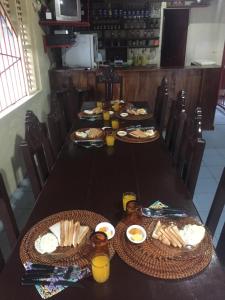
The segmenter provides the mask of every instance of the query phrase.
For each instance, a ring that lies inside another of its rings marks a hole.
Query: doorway
[[[180,67],[184,66],[185,62],[186,44],[187,38],[187,34],[189,22],[189,9],[164,9],[163,24],[162,42],[161,55],[161,67]]]

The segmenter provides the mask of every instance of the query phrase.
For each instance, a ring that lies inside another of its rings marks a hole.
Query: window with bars
[[[34,61],[32,53],[31,33],[29,26],[29,17],[27,4],[27,0],[0,0],[0,112],[11,106],[26,96],[31,95],[37,90],[34,68]]]

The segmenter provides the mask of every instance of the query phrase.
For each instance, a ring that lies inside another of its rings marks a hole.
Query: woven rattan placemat
[[[114,243],[114,248],[122,260],[135,269],[145,274],[155,277],[165,279],[180,279],[190,277],[200,272],[207,267],[211,260],[213,249],[211,237],[207,230],[203,240],[199,245],[191,249],[184,248],[180,249],[165,245],[158,240],[153,239],[151,236],[156,224],[157,220],[143,217],[141,225],[144,227],[147,233],[147,240],[141,244],[134,244],[129,241],[126,236],[126,230],[128,226],[125,222],[121,221],[116,228],[117,235],[115,236]],[[180,228],[187,224],[199,224],[194,218],[181,218],[175,221],[175,222],[179,228]],[[164,220],[161,220],[162,223],[169,222]]]
[[[116,133],[116,138],[121,141],[128,143],[147,143],[152,142],[158,139],[159,139],[160,135],[158,131],[156,131],[154,136],[150,137],[142,138],[137,138],[130,136],[132,135],[127,134],[127,135],[122,137],[117,134]],[[126,131],[126,129],[122,129],[124,128],[120,129],[117,131],[123,130],[121,131]]]
[[[20,248],[20,256],[22,263],[28,262],[51,265],[56,266],[68,266],[76,264],[81,267],[85,267],[89,264],[91,252],[91,246],[88,242],[83,245],[76,248],[70,247],[61,247],[51,254],[41,254],[37,252],[34,246],[34,243],[38,236],[42,234],[47,232],[49,227],[58,222],[62,220],[71,220],[80,221],[80,224],[89,226],[91,232],[95,230],[96,225],[101,222],[109,222],[108,220],[99,214],[92,212],[84,210],[72,210],[70,211],[64,211],[50,216],[42,220],[33,226],[25,235],[22,241]],[[113,243],[111,239],[109,242],[109,250],[111,258],[114,254]]]

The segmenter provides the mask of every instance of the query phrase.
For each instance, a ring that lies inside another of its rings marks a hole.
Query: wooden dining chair
[[[97,92],[96,96],[96,100],[98,100],[104,98],[103,100],[108,101],[109,101],[113,100],[114,96],[114,87],[119,86],[119,98],[122,99],[123,99],[123,77],[117,74],[112,67],[108,67],[106,68],[102,68],[98,74],[96,76],[96,91],[98,91],[100,85],[104,85],[104,94],[102,95]]]
[[[171,154],[174,163],[177,164],[179,154],[182,140],[183,133],[185,126],[187,118],[187,114],[185,108],[185,93],[182,89],[178,94],[177,99],[174,101],[172,103],[170,114],[166,130],[165,141],[165,143],[168,149]]]
[[[225,168],[224,168],[217,188],[216,193],[209,212],[205,225],[208,227],[213,237],[214,235],[217,227],[225,205]],[[216,251],[218,255],[218,256],[224,265],[225,265],[225,224],[224,222],[223,228],[221,232],[220,237],[217,244]]]
[[[60,152],[61,148],[64,143],[67,132],[66,127],[66,123],[63,109],[62,109],[58,100],[57,99],[56,95],[54,94],[55,95],[51,95],[50,109],[50,113],[49,113],[47,118],[48,120],[48,124],[49,134],[52,146],[53,152],[55,157],[57,157],[59,152]]]
[[[54,158],[51,146],[50,141],[47,134],[47,129],[46,124],[40,123],[38,119],[32,111],[27,111],[25,121],[25,141],[22,142],[20,146],[22,150],[25,163],[27,170],[28,175],[31,181],[32,188],[35,198],[37,197],[41,190],[53,166],[54,162]]]
[[[193,196],[198,177],[199,172],[205,147],[205,141],[202,137],[202,111],[200,107],[197,107],[195,111],[195,118],[194,122],[186,122],[186,125],[184,129],[181,141],[181,145],[178,157],[176,166],[178,174],[182,178],[190,193]]]
[[[166,77],[165,76],[162,80],[161,85],[158,87],[157,92],[157,96],[155,102],[154,116],[156,124],[159,129],[160,133],[162,133],[165,126],[167,110],[168,108],[168,81]]]
[[[14,247],[17,241],[19,235],[19,231],[16,222],[15,217],[13,213],[9,198],[7,193],[3,179],[1,173],[0,175],[0,219],[2,220],[3,224],[5,230],[10,244],[12,248]],[[0,272],[4,265],[4,259],[2,253],[0,249]]]

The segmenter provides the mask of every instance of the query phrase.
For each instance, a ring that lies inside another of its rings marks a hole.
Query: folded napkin
[[[159,201],[155,201],[154,203],[149,206],[149,208],[158,210],[159,209],[168,208],[168,206]]]
[[[36,280],[40,282],[37,284],[34,278],[38,277],[38,270],[34,271],[32,263],[28,262],[24,264],[25,270],[26,268],[26,273],[23,279],[34,281],[35,288],[36,288],[42,299],[46,299],[51,297],[59,293],[65,289],[69,286],[73,285],[81,279],[90,276],[90,270],[88,267],[81,269],[79,266],[75,265],[71,267],[65,267],[61,268],[53,267],[51,270],[51,275],[43,276],[43,273],[47,271],[47,270],[42,271],[42,276]],[[46,283],[41,284],[41,279]],[[32,279],[28,279],[29,276],[33,277]]]

